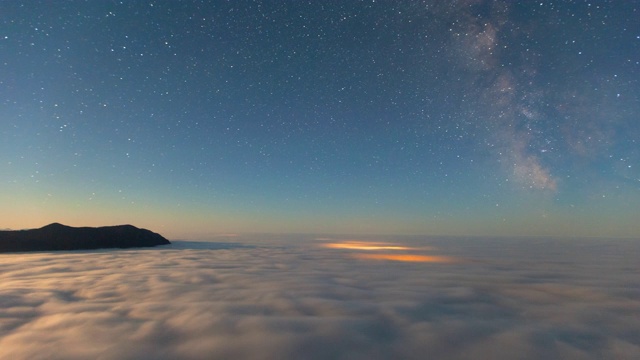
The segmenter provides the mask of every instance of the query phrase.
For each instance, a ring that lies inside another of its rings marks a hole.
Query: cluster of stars
[[[173,198],[231,198],[256,205],[256,199],[269,198],[259,206],[265,210],[281,207],[273,198],[310,200],[326,209],[351,206],[366,213],[372,205],[403,213],[405,207],[427,213],[451,199],[460,199],[464,209],[499,203],[504,191],[543,193],[561,204],[573,201],[585,178],[614,183],[618,193],[638,185],[638,150],[633,148],[639,129],[631,122],[638,110],[638,55],[637,3],[516,2],[489,0],[473,2],[310,2],[276,3],[258,1],[230,2],[89,3],[69,2],[53,9],[43,4],[2,3],[0,10],[9,14],[0,33],[0,44],[9,55],[0,65],[5,76],[0,81],[8,96],[4,98],[1,164],[11,164],[0,180],[15,183],[27,175],[54,184],[83,184],[115,190],[124,182],[145,194],[148,188],[164,189]],[[32,169],[45,167],[48,181]],[[106,193],[97,187],[89,193]]]

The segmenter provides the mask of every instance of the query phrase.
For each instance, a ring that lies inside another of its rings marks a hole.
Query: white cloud
[[[398,244],[402,249],[390,247],[372,251],[408,251],[459,258],[466,261],[440,263],[354,259],[354,254],[366,250],[327,248],[313,238],[290,241],[238,238],[239,243],[176,242],[171,246],[142,250],[17,254],[0,255],[0,359],[200,359],[223,358],[260,359],[340,359],[437,358],[442,359],[499,358],[634,359],[640,352],[640,334],[637,315],[640,311],[640,283],[636,275],[640,269],[637,259],[640,245],[631,242],[577,241],[433,239],[425,242],[384,240],[385,244]],[[336,244],[341,239],[326,239]]]

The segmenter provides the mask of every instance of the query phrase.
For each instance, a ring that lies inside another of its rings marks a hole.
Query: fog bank
[[[637,359],[640,355],[640,243],[628,240],[446,239],[390,238],[383,239],[295,238],[252,238],[232,238],[230,242],[197,242],[175,241],[173,245],[150,249],[0,255],[0,359],[201,359],[224,358],[253,359],[427,359],[496,359]],[[448,261],[428,261],[434,258]]]

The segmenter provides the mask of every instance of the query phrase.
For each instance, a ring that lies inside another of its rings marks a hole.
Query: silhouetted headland
[[[72,227],[54,223],[38,229],[10,231],[0,231],[0,252],[56,251],[81,250],[111,248],[153,247],[153,246],[170,244],[170,242],[161,235],[145,229],[141,229],[131,225],[125,225],[101,227]]]

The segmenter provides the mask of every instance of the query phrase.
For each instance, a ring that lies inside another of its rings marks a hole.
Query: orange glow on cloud
[[[443,256],[420,255],[404,254],[355,254],[354,257],[358,259],[381,260],[387,260],[407,262],[417,262],[440,263],[452,263],[457,261],[455,258]]]
[[[429,247],[422,247],[418,248],[401,246],[390,243],[361,241],[353,240],[344,240],[341,242],[327,243],[320,246],[333,249],[345,249],[359,251],[380,251],[378,250],[390,251],[388,250],[406,252],[419,250],[424,251],[433,249]],[[386,260],[408,262],[443,263],[452,263],[460,260],[452,257],[443,256],[395,253],[358,253],[351,256],[358,259],[377,260]],[[315,239],[318,240],[336,240],[334,239]]]
[[[339,243],[330,243],[322,245],[327,248],[340,249],[366,250],[407,250],[411,249],[407,247],[391,245],[382,243],[368,242],[343,242]]]

